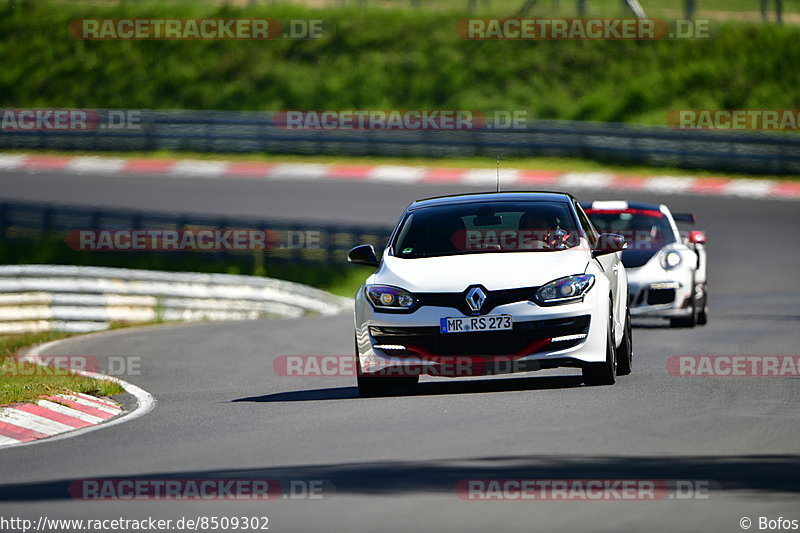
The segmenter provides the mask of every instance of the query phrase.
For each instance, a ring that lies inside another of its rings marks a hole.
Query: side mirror
[[[690,231],[688,239],[690,243],[697,244],[706,244],[707,240],[704,232],[693,230],[695,231]]]
[[[613,253],[619,252],[627,248],[627,243],[622,235],[610,233],[605,233],[600,235],[597,243],[592,253],[594,257],[596,257]]]
[[[378,267],[379,263],[373,246],[368,244],[369,245],[361,245],[351,249],[348,254],[348,262],[355,264],[373,267]]]

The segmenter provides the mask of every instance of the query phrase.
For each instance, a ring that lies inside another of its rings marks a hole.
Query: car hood
[[[660,250],[623,250],[621,259],[625,268],[636,268],[644,266],[651,258],[657,254]]]
[[[589,256],[585,250],[565,250],[554,252],[514,252],[469,254],[426,258],[404,259],[386,256],[379,271],[375,274],[373,283],[397,286],[415,292],[461,292],[471,285],[479,284],[490,290],[498,290],[542,285],[557,278],[585,272]]]

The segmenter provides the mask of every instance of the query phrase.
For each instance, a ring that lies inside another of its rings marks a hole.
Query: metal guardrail
[[[345,264],[348,249],[360,244],[372,244],[379,250],[383,249],[392,228],[379,226],[301,223],[253,218],[191,215],[131,210],[17,202],[0,202],[0,239],[16,240],[48,238],[66,238],[67,232],[74,230],[101,230],[178,229],[248,229],[267,230],[276,236],[277,246],[261,251],[183,251],[143,252],[178,257],[193,254],[223,260],[244,254],[263,254],[263,259],[268,262]],[[313,243],[303,242],[291,235],[314,235]],[[127,251],[103,253],[141,253]]]
[[[800,136],[789,134],[684,131],[622,124],[563,121],[530,121],[525,129],[481,129],[465,131],[332,130],[289,130],[275,124],[272,112],[161,111],[137,110],[137,129],[95,129],[91,131],[0,131],[0,149],[109,150],[121,151],[187,150],[205,152],[259,152],[291,154],[373,155],[427,157],[465,157],[481,155],[510,157],[533,156],[577,157],[686,168],[700,168],[751,173],[800,174]],[[100,123],[106,122],[110,110],[98,111]]]
[[[109,268],[48,265],[0,266],[0,335],[42,331],[60,331],[87,332],[108,329],[112,322],[138,323],[160,321],[238,320],[268,317],[297,317],[308,313],[335,314],[350,308],[353,300],[333,295],[304,285],[269,278],[220,274],[179,273]]]

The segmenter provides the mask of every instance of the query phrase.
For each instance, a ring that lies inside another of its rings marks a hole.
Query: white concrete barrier
[[[269,278],[222,274],[183,273],[112,268],[51,265],[0,265],[0,334],[8,334],[43,331],[96,331],[107,329],[112,322],[136,323],[163,321],[238,320],[272,317],[297,317],[310,314],[332,315],[352,308],[352,301],[305,285]]]

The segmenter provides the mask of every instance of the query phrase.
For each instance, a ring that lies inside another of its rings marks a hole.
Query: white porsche
[[[363,396],[389,395],[395,386],[416,384],[421,373],[451,377],[535,370],[563,366],[581,368],[585,384],[613,384],[618,376],[631,372],[632,348],[626,271],[619,256],[626,243],[621,235],[598,234],[576,199],[565,193],[519,192],[468,194],[415,201],[403,213],[380,260],[371,245],[358,246],[349,252],[349,262],[376,268],[355,297],[355,338],[359,393]]]
[[[596,228],[621,234],[628,240],[629,245],[621,256],[629,277],[631,313],[635,316],[659,317],[669,319],[672,327],[692,327],[706,324],[708,319],[707,258],[705,245],[706,237],[702,231],[690,231],[680,234],[676,222],[695,223],[694,214],[672,214],[666,205],[623,201],[596,201],[583,206]]]

